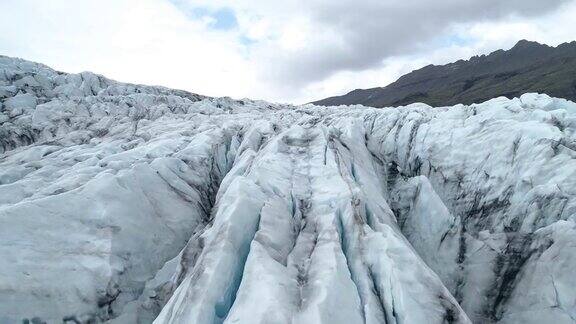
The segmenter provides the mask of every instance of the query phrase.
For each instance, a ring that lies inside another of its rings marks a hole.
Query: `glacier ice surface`
[[[423,104],[392,108],[291,106],[260,101],[210,98],[178,90],[120,83],[92,73],[67,74],[24,60],[0,56],[0,323],[42,322],[179,323],[572,323],[576,322],[576,154],[576,103],[539,94],[527,94],[515,99],[497,98],[480,104],[433,108]]]

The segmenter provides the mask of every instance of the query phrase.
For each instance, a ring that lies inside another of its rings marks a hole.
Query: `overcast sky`
[[[206,95],[261,99],[279,102],[301,103],[345,93],[356,88],[366,88],[386,85],[405,73],[429,64],[442,64],[503,48],[510,48],[521,38],[553,45],[576,39],[576,0],[258,0],[75,0],[0,0],[0,54],[36,61],[66,72],[92,71],[120,81],[157,85],[183,89]]]

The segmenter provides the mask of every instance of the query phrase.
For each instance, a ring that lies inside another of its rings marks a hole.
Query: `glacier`
[[[393,108],[296,106],[245,99],[213,98],[168,88],[120,83],[89,72],[66,74],[32,62],[0,55],[0,323],[434,323],[576,323],[576,103],[540,94],[526,94],[516,99],[496,98],[480,104],[435,107],[419,104]]]

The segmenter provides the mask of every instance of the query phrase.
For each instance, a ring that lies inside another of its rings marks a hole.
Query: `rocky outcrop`
[[[535,92],[576,101],[576,42],[566,43],[553,47],[533,42],[522,40],[509,50],[499,50],[487,55],[475,56],[468,60],[461,60],[445,65],[430,65],[407,74],[387,86],[368,89],[356,89],[344,95],[331,97],[313,103],[326,106],[359,104],[375,107],[389,107],[421,102],[434,106],[449,106],[459,104],[480,103],[493,98],[504,96],[510,98],[519,97],[523,94]]]

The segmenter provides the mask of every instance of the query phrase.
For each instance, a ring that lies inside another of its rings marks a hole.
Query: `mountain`
[[[488,55],[476,56],[467,61],[462,60],[442,66],[430,65],[405,75],[386,87],[354,90],[345,95],[332,97],[314,102],[314,104],[327,106],[359,104],[375,107],[397,106],[420,102],[435,106],[448,106],[460,103],[467,104],[478,103],[501,96],[511,98],[532,92],[544,93],[554,97],[576,100],[576,42],[566,43],[553,47],[521,39],[510,51],[498,50]]]
[[[277,105],[261,101],[206,97],[178,90],[120,83],[92,73],[66,74],[36,63],[0,56],[0,239],[0,323],[323,323],[573,323],[576,316],[576,132],[576,103],[539,94],[526,94],[514,99],[497,98],[478,105],[435,108],[422,104],[390,109]]]

